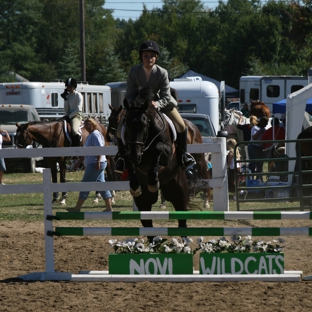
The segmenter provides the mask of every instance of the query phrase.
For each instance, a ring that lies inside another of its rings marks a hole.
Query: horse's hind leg
[[[57,169],[56,162],[48,158],[48,165],[51,170],[51,173],[52,183],[57,183]],[[59,193],[57,192],[53,192],[53,196],[52,203],[55,204],[57,203],[59,197]]]
[[[65,183],[66,181],[66,158],[61,158],[63,159],[59,160],[60,176],[60,181],[61,183]],[[62,197],[60,203],[62,205],[66,205],[67,192],[62,192]]]

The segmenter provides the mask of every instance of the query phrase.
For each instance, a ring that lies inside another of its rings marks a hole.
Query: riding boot
[[[73,146],[80,146],[80,135],[78,134],[74,136],[73,139]]]
[[[114,159],[116,161],[115,168],[115,172],[120,173],[122,174],[125,170],[125,147],[122,141],[122,139],[118,138],[117,139],[118,151]]]
[[[178,133],[177,134],[177,152],[178,160],[180,164],[183,169],[188,169],[196,165],[196,162],[194,158],[191,154],[187,153],[187,127],[184,132]]]

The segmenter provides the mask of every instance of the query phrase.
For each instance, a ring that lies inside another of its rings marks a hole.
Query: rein
[[[143,146],[143,152],[145,152],[151,145],[156,139],[157,137],[163,133],[164,133],[164,132],[166,128],[165,122],[163,117],[160,113],[159,111],[156,111],[159,116],[161,119],[163,125],[163,129],[159,132],[158,133],[144,149],[144,143]]]

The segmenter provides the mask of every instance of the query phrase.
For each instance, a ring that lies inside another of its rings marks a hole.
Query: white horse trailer
[[[177,90],[178,94],[178,107],[180,113],[196,113],[209,115],[216,131],[218,132],[219,128],[219,102],[220,104],[219,96],[219,92],[217,86],[211,82],[199,80],[181,79],[175,79],[169,83],[171,87]]]
[[[17,82],[15,83],[0,83],[0,103],[5,104],[27,104],[35,107],[41,119],[54,119],[64,116],[64,100],[61,96],[65,88],[64,82]],[[111,113],[107,105],[111,103],[111,90],[108,86],[96,85],[91,85],[78,83],[76,90],[82,93],[84,101],[83,106],[83,114],[86,116],[98,117],[102,123],[105,123]]]
[[[268,106],[271,111],[273,110],[273,103],[285,99],[287,95],[297,91],[308,85],[308,78],[301,76],[275,76],[244,76],[240,77],[239,87],[240,99],[240,107],[242,107],[246,102],[250,103],[251,100],[258,100],[264,102]]]

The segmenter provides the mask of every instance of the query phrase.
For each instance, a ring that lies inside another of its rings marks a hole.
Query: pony
[[[63,118],[58,120],[50,121],[37,121],[20,124],[16,123],[17,128],[16,135],[16,143],[19,148],[25,148],[33,142],[36,142],[44,148],[63,147],[71,147],[71,142],[68,135],[66,135],[66,131],[71,134],[71,127],[69,123],[66,123],[67,131],[65,128],[65,124]],[[48,157],[47,160],[48,166],[51,170],[52,182],[57,183],[57,178],[58,164],[59,166],[60,180],[61,184],[66,182],[66,163],[67,157]],[[89,133],[82,126],[81,131],[81,145],[82,147]],[[60,204],[66,205],[67,192],[62,192]],[[52,203],[56,203],[60,200],[58,192],[54,192]],[[107,130],[103,125],[99,124],[101,133],[106,137]],[[111,165],[111,160],[108,156],[108,175],[112,174],[110,169]],[[108,141],[105,145],[109,145]]]
[[[262,102],[258,100],[256,101],[251,100],[250,115],[253,115],[259,118],[263,117],[270,118],[271,114],[269,107],[267,106]]]
[[[203,191],[204,203],[204,208],[211,208],[209,203],[212,199],[211,188],[205,187],[205,183],[201,183],[200,181],[204,181],[211,178],[211,174],[208,169],[204,154],[196,153],[192,155],[194,156],[196,163],[196,172],[195,176],[191,177],[187,176],[189,187],[190,196],[196,194],[200,191]],[[106,140],[109,142],[116,142],[116,133],[118,125],[121,121],[126,112],[121,105],[115,108],[110,105],[109,106],[111,113],[108,119],[109,123],[108,124]],[[185,124],[188,129],[187,144],[201,144],[202,140],[200,132],[196,126],[191,122],[183,118]],[[161,210],[166,208],[165,200],[161,192]]]
[[[296,148],[297,158],[299,158],[301,162],[301,167],[302,171],[311,170],[312,170],[312,147],[311,149],[312,137],[312,126],[310,126],[302,131],[298,136],[297,138],[298,140],[303,139],[311,139],[306,141],[298,142],[296,144]],[[312,173],[310,172],[303,172],[302,175],[302,180],[303,184],[311,184],[312,182]],[[303,195],[306,196],[311,196],[311,188],[304,187],[303,190]],[[307,206],[311,206],[311,200],[310,198],[306,198],[305,200],[304,198],[304,205]],[[302,155],[303,157],[310,156],[310,158],[305,159],[301,159]]]

